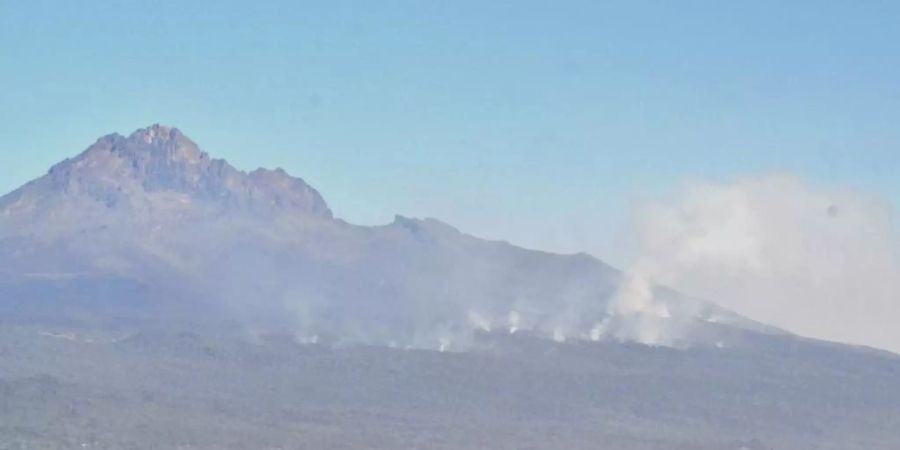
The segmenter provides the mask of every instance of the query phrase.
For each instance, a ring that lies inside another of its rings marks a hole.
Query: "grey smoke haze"
[[[177,129],[154,125],[125,136],[110,134],[16,191],[0,198],[0,440],[18,448],[419,448],[606,448],[644,450],[677,449],[898,449],[900,362],[897,355],[792,336],[655,283],[659,280],[752,314],[808,335],[818,332],[801,325],[845,327],[843,338],[871,342],[848,331],[888,331],[897,269],[889,207],[858,193],[817,189],[789,177],[764,177],[724,185],[694,184],[670,201],[647,204],[638,213],[642,256],[624,273],[586,254],[563,255],[527,250],[506,242],[482,240],[435,219],[398,218],[383,226],[357,226],[338,219],[315,188],[281,170],[241,171],[210,157]],[[457,351],[450,354],[387,347]]]
[[[651,310],[658,317],[666,312],[641,286],[651,279],[693,296],[712,300],[747,317],[810,337],[861,344],[900,351],[900,270],[894,212],[889,203],[857,190],[817,186],[790,175],[779,174],[746,178],[728,183],[691,182],[672,198],[648,202],[637,208],[635,219],[640,252],[629,271],[629,281],[617,296],[611,307],[622,310]],[[652,320],[638,329],[645,340],[660,340]]]
[[[674,344],[689,338],[681,329],[696,319],[725,314],[712,306],[691,302],[670,294],[653,297],[654,308],[610,308],[609,302],[621,282],[621,272],[586,254],[560,255],[523,249],[505,242],[482,240],[437,220],[398,217],[393,223],[372,227],[353,225],[334,217],[323,197],[312,187],[280,170],[241,171],[208,155],[177,129],[156,125],[125,136],[107,135],[77,156],[54,166],[47,174],[0,199],[0,260],[7,269],[2,275],[43,297],[49,279],[56,290],[85,292],[86,300],[62,302],[73,307],[104,303],[103,316],[122,309],[121,293],[103,291],[113,278],[149,299],[140,307],[180,309],[182,317],[235,323],[249,334],[291,333],[303,342],[332,341],[437,349],[464,349],[478,332],[529,333],[558,341],[613,338],[656,344]],[[171,322],[171,313],[128,312],[136,321],[162,317]],[[41,303],[35,301],[16,308],[16,313]],[[69,316],[96,317],[96,311]]]
[[[720,326],[760,330],[759,326],[727,311],[730,307],[755,319],[803,334],[897,349],[897,335],[887,326],[895,315],[898,270],[889,208],[856,192],[818,190],[789,177],[768,177],[724,185],[694,184],[673,201],[646,205],[638,214],[641,256],[624,274],[587,254],[561,255],[528,250],[504,242],[479,239],[438,220],[397,217],[393,223],[373,227],[353,225],[334,217],[324,198],[312,187],[280,170],[241,171],[210,157],[177,129],[153,125],[127,136],[107,135],[76,157],[56,165],[47,174],[0,199],[0,277],[16,289],[14,312],[18,314],[41,305],[47,291],[84,293],[78,300],[53,298],[70,308],[91,308],[65,317],[105,317],[115,324],[128,320],[158,320],[169,326],[176,317],[206,325],[228,322],[250,334],[291,333],[303,342],[332,341],[436,349],[464,349],[481,332],[527,333],[555,340],[620,340],[656,345],[726,345]],[[693,297],[720,303],[724,309],[677,294],[659,284],[683,289]],[[121,302],[122,298],[145,298],[145,302]]]

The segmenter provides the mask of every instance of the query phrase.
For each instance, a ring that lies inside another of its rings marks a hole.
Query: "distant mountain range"
[[[554,255],[469,236],[440,221],[399,218],[385,226],[361,227],[336,219],[317,190],[280,170],[245,173],[207,155],[177,129],[154,125],[125,137],[112,134],[0,200],[0,448],[355,449],[359,448],[700,450],[891,450],[900,448],[900,357],[888,352],[799,338],[662,287],[651,287],[651,304],[618,304],[631,285],[629,277],[589,255]]]
[[[434,219],[419,220],[399,217],[389,225],[373,227],[354,226],[336,218],[317,190],[280,169],[243,172],[207,154],[176,128],[154,125],[125,137],[115,134],[102,137],[81,154],[51,167],[48,173],[0,199],[0,264],[3,268],[1,289],[16,291],[10,313],[22,319],[103,323],[113,325],[132,324],[243,329],[247,333],[291,333],[302,339],[450,349],[466,348],[476,333],[496,331],[533,333],[558,340],[632,337],[633,320],[611,320],[607,305],[622,280],[621,272],[587,255],[559,255],[527,250],[502,242],[481,240]],[[711,338],[724,323],[752,329],[756,325],[708,304],[687,300],[661,288],[659,295],[677,315],[663,322],[672,343],[717,343],[725,337]]]

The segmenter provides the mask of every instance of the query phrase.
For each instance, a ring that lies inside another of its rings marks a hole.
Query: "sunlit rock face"
[[[48,174],[32,182],[0,201],[0,215],[8,219],[40,220],[42,225],[55,222],[80,222],[103,221],[105,216],[127,215],[133,222],[165,221],[182,219],[184,215],[243,213],[258,215],[290,215],[330,220],[331,212],[319,193],[300,179],[292,177],[282,170],[270,171],[262,169],[247,174],[234,168],[223,160],[211,158],[176,128],[154,125],[136,131],[126,138],[117,134],[104,136],[78,156],[55,165]]]
[[[47,174],[0,199],[0,264],[7,269],[0,276],[0,291],[17,292],[4,298],[18,305],[11,311],[43,320],[85,321],[111,315],[134,322],[229,327],[249,334],[290,333],[302,341],[345,342],[450,350],[467,349],[479,333],[529,334],[562,342],[573,340],[631,340],[648,344],[676,346],[723,341],[720,336],[709,337],[709,316],[730,317],[725,311],[658,290],[648,281],[644,288],[654,308],[623,308],[626,302],[609,303],[625,285],[621,273],[589,255],[558,255],[522,249],[507,243],[478,239],[437,220],[398,217],[392,224],[373,227],[355,226],[334,218],[322,196],[305,182],[279,169],[244,172],[208,155],[177,129],[154,124],[124,137],[115,133],[101,138],[79,155],[55,165]],[[66,308],[33,309],[48,297]],[[726,328],[754,326],[736,317]]]

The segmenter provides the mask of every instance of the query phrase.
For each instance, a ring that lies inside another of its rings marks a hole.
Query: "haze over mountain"
[[[0,200],[0,448],[285,448],[433,448],[437,449],[606,448],[629,450],[897,449],[900,442],[900,358],[891,353],[800,338],[623,273],[586,254],[554,255],[469,236],[442,222],[399,217],[385,226],[361,227],[337,219],[316,189],[278,169],[243,172],[207,155],[177,129],[154,125],[124,137],[113,133]]]
[[[126,137],[115,134],[102,137],[81,154],[55,165],[47,174],[0,199],[0,246],[5,278],[28,296],[38,297],[48,285],[91,292],[88,299],[69,300],[43,311],[41,301],[16,305],[16,313],[50,320],[59,307],[80,311],[64,317],[85,317],[121,324],[123,319],[141,322],[200,322],[207,327],[229,326],[251,333],[288,332],[303,340],[329,340],[427,348],[466,348],[475,333],[499,330],[531,332],[558,340],[611,338],[669,345],[697,342],[723,345],[706,334],[714,333],[712,321],[756,326],[720,309],[655,288],[655,298],[630,305],[615,300],[622,276],[618,271],[587,255],[557,255],[521,249],[507,243],[478,240],[434,219],[419,220],[399,217],[388,226],[357,227],[336,218],[315,188],[279,169],[244,172],[208,155],[177,129],[153,124]],[[129,290],[128,298],[142,298],[142,302],[125,303],[111,286]]]

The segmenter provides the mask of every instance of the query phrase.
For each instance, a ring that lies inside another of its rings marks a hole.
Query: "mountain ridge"
[[[665,316],[609,306],[627,292],[628,275],[587,254],[562,255],[520,248],[507,242],[482,240],[439,220],[397,216],[391,224],[367,227],[335,219],[312,187],[280,170],[243,172],[212,159],[179,132],[167,127],[150,127],[128,137],[111,135],[0,201],[0,440],[24,448],[277,448],[415,448],[595,448],[599,446],[633,450],[894,449],[898,447],[900,356],[887,352],[796,337],[661,286],[646,286]],[[247,186],[264,186],[256,195]]]
[[[654,344],[679,345],[694,341],[717,346],[721,324],[760,331],[759,325],[707,303],[682,297],[673,291],[658,288],[657,297],[673,315],[663,319],[642,316],[640,310],[621,317],[608,307],[623,280],[620,271],[586,254],[562,255],[523,249],[503,241],[485,241],[436,219],[412,219],[397,215],[392,224],[372,227],[358,226],[336,219],[317,190],[281,169],[245,172],[210,156],[177,128],[152,124],[125,137],[110,133],[76,156],[57,164],[45,175],[0,199],[0,251],[0,262],[13,269],[4,276],[44,292],[32,274],[46,274],[57,282],[82,283],[73,291],[101,289],[110,277],[136,283],[146,311],[129,310],[121,313],[134,319],[161,320],[167,313],[152,310],[158,303],[177,308],[202,309],[184,315],[229,317],[243,328],[294,333],[301,339],[329,338],[352,342],[401,345],[435,349],[466,348],[479,332],[500,330],[530,332],[556,341],[612,339],[644,341],[650,335]],[[65,299],[65,294],[55,294],[68,305],[83,307],[82,316],[103,315],[116,310],[116,292],[96,296],[107,310],[100,311],[90,301]],[[62,319],[43,310],[38,316]]]
[[[77,208],[83,213],[98,209],[119,210],[135,218],[158,216],[152,212],[184,209],[179,206],[196,202],[213,211],[236,207],[258,214],[299,213],[311,218],[332,219],[333,215],[321,195],[301,179],[293,177],[280,169],[273,170],[261,169],[245,172],[236,169],[224,160],[211,158],[177,128],[153,125],[136,131],[127,137],[116,134],[106,135],[75,157],[67,159],[55,165],[43,176],[0,198],[0,216],[11,217],[22,214],[48,212],[53,215],[56,209],[64,209],[67,203],[80,203]],[[69,211],[69,220],[86,221],[91,219],[76,211]]]

